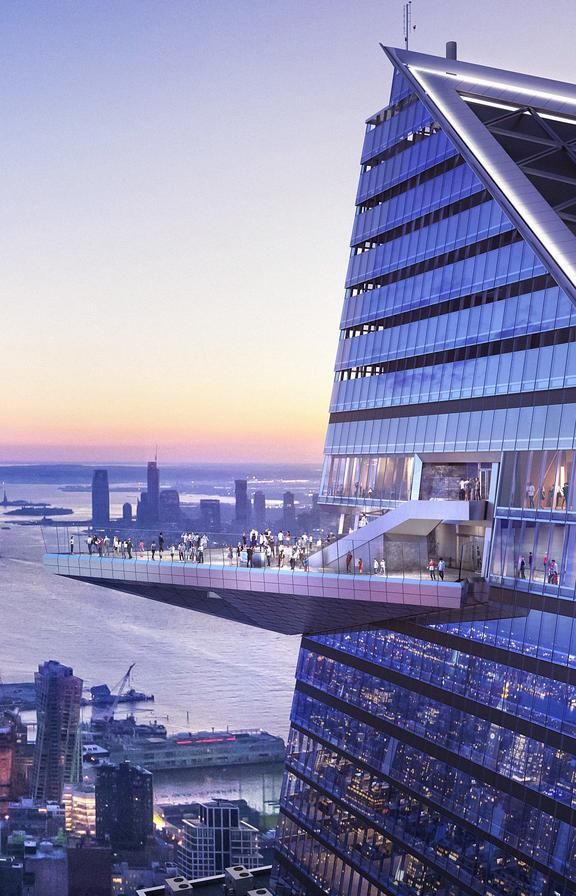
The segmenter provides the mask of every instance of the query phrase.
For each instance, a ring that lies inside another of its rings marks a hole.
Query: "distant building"
[[[97,845],[93,842],[80,840],[73,845],[69,845],[67,850],[68,870],[68,885],[67,896],[110,896],[111,892],[112,864],[112,850],[106,846]]]
[[[159,494],[159,521],[163,523],[178,523],[181,518],[180,501],[178,491],[174,489],[162,489]]]
[[[216,499],[200,499],[200,521],[201,529],[205,532],[217,532],[221,531],[221,509],[220,500]]]
[[[24,876],[25,888],[22,892],[27,896],[31,894],[35,896],[60,896],[68,893],[68,869],[67,852],[65,848],[50,841],[43,840],[41,841],[29,841],[25,843],[23,860],[24,866]],[[33,882],[33,889],[27,886],[28,882]]]
[[[28,837],[40,839],[56,837],[65,826],[65,811],[58,802],[39,802],[29,798],[24,798],[9,804],[8,812],[9,818],[5,826],[5,830],[12,832],[8,837],[24,831]],[[22,850],[18,852],[11,847],[6,853],[15,855],[24,854]]]
[[[256,828],[241,820],[238,807],[222,799],[216,799],[200,804],[200,816],[196,819],[183,819],[183,839],[179,848],[177,863],[183,874],[191,878],[205,877],[223,872],[226,867],[240,864],[250,868],[256,867],[262,863],[262,856],[259,851],[259,833]]]
[[[79,784],[77,785],[66,785],[64,789],[63,800],[65,812],[65,824],[67,832],[78,836],[95,836],[96,828],[96,817],[95,786],[88,784]]]
[[[153,523],[159,521],[160,517],[160,476],[158,466],[156,461],[149,461],[147,467],[147,509],[149,516],[148,522]]]
[[[283,496],[283,530],[294,531],[296,527],[296,515],[294,499],[294,494],[288,490]]]
[[[147,525],[149,522],[148,495],[146,491],[140,493],[136,508],[136,519],[139,524],[143,525]]]
[[[235,522],[237,526],[243,528],[248,524],[249,518],[249,503],[247,487],[247,480],[243,479],[235,480]]]
[[[108,471],[105,469],[97,469],[93,471],[92,486],[92,523],[93,527],[98,528],[107,526],[110,522],[110,503],[109,492]]]
[[[319,497],[319,493],[312,493],[312,507],[310,513],[311,528],[318,528],[320,524],[320,516]]]
[[[140,849],[144,847],[148,838],[153,832],[153,797],[152,774],[144,769],[125,761],[117,765],[103,765],[98,769],[96,783],[96,837],[99,842],[109,844],[114,851]]]
[[[130,502],[124,502],[122,509],[122,520],[124,524],[128,525],[132,523],[132,506]]]
[[[74,676],[72,668],[65,666],[52,659],[39,666],[35,679],[37,698],[37,734],[32,771],[32,798],[42,801],[62,801],[64,784],[71,783],[79,768],[78,760],[80,705],[83,684],[82,679]]]
[[[23,865],[21,861],[12,857],[0,857],[0,893],[3,896],[23,896]]]
[[[264,492],[257,490],[253,496],[253,517],[255,526],[260,532],[266,527],[266,500]]]
[[[26,760],[27,728],[16,713],[6,711],[5,713],[0,712],[0,815],[6,814],[9,802],[18,798],[26,793]]]
[[[179,873],[177,866],[171,861],[161,865],[157,860],[147,863],[144,855],[141,863],[143,867],[135,865],[133,861],[127,861],[115,862],[112,867],[113,896],[125,896],[125,894],[134,894],[139,892],[140,888],[144,888],[150,892],[154,893],[154,889],[159,887],[161,896],[175,892],[165,888],[165,881],[177,877]],[[222,889],[216,896],[224,896]]]

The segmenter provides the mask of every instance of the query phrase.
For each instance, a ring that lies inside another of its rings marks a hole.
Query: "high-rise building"
[[[110,844],[113,850],[135,850],[143,848],[153,832],[153,799],[152,774],[142,768],[125,761],[117,765],[103,765],[98,768],[96,783],[96,837],[99,842]]]
[[[253,519],[255,527],[260,531],[264,530],[266,523],[266,498],[264,492],[260,490],[254,491],[253,500]]]
[[[0,815],[4,815],[7,811],[9,802],[17,799],[26,794],[26,763],[27,727],[22,721],[18,714],[10,711],[0,711]]]
[[[235,480],[235,523],[238,527],[242,528],[247,526],[250,516],[249,509],[249,501],[247,487],[247,480],[243,479]]]
[[[82,679],[74,676],[72,668],[65,666],[53,659],[40,665],[35,677],[37,708],[37,734],[32,771],[32,796],[39,801],[61,801],[64,785],[73,781],[79,770],[79,733],[80,705],[83,684]]]
[[[296,527],[296,515],[294,494],[290,491],[286,491],[283,496],[283,528],[293,533]]]
[[[276,841],[275,896],[486,896],[572,896],[576,890],[576,819],[574,813],[576,735],[576,86],[460,62],[450,48],[449,59],[387,48],[394,69],[390,104],[367,120],[319,502],[339,512],[341,537],[310,558],[310,571],[290,576],[291,598],[284,595],[281,570],[270,592],[270,571],[234,570],[241,592],[220,568],[189,584],[190,606],[211,612],[197,592],[211,586],[221,597],[217,612],[281,631],[303,631]],[[162,588],[169,603],[181,590],[159,572],[154,597]],[[150,593],[136,578],[128,584],[118,560],[117,580],[132,593]],[[57,557],[51,567],[77,576],[78,560]],[[82,577],[94,575],[86,561]]]
[[[138,524],[147,525],[149,522],[150,515],[148,509],[148,495],[146,491],[142,491],[136,505],[136,519]]]
[[[203,532],[221,532],[221,507],[220,500],[216,499],[200,499],[200,524]]]
[[[174,504],[176,495],[177,516],[179,520],[179,499],[178,492],[171,490],[160,491],[160,472],[156,460],[147,463],[147,489],[141,492],[136,509],[136,518],[138,523],[144,526],[155,526],[161,521],[170,522],[174,514]]]
[[[320,525],[320,518],[319,497],[319,493],[312,493],[312,504],[310,512],[310,518],[311,528],[318,528]]]
[[[304,638],[300,654],[278,834],[277,896],[335,893],[567,895],[576,891],[576,829],[572,798],[576,752],[576,638],[575,632],[576,528],[570,512],[575,503],[576,354],[576,87],[399,50],[386,50],[395,69],[390,104],[367,121],[330,415],[320,501],[342,511],[343,532],[363,514],[380,514],[349,543],[398,574],[403,550],[405,575],[432,562],[446,577],[475,575],[490,583],[484,610],[425,616],[376,629]],[[469,522],[422,522],[422,506],[468,503]]]
[[[132,522],[132,506],[130,502],[125,502],[122,506],[122,521],[124,525],[130,525]]]
[[[16,752],[16,732],[12,721],[4,717],[0,717],[0,813],[5,814],[9,802],[12,798],[12,779],[15,762]]]
[[[259,832],[255,827],[240,819],[238,807],[221,799],[215,799],[200,805],[200,816],[195,819],[185,818],[183,824],[183,839],[178,851],[177,863],[182,873],[191,878],[200,878],[222,873],[227,866],[242,865],[249,869],[262,864],[262,856],[259,850]]]
[[[180,501],[179,492],[175,489],[162,489],[159,494],[159,521],[167,524],[172,523],[178,523],[181,518]]]
[[[94,528],[103,527],[109,525],[110,519],[110,505],[109,490],[108,471],[105,469],[97,469],[93,471],[92,486],[92,524]]]
[[[154,523],[160,520],[160,476],[157,461],[150,461],[147,465],[147,510],[149,517],[149,522]]]

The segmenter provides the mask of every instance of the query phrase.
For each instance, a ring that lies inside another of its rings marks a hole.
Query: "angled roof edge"
[[[576,86],[453,60],[381,46],[393,65],[409,79],[422,101],[439,121],[477,176],[486,186],[536,254],[576,306],[576,238],[549,204],[461,97],[460,92],[482,94],[500,102],[514,102],[521,105],[531,105],[576,117]]]

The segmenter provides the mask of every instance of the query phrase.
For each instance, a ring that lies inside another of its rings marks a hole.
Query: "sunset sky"
[[[402,44],[402,0],[68,0],[20,0],[0,5],[0,110],[2,122],[0,194],[2,264],[0,461],[55,460],[145,460],[158,444],[161,460],[321,460],[365,118],[387,103],[391,69],[377,43]],[[573,0],[544,5],[540,0],[413,0],[413,49],[442,54],[447,39],[458,39],[460,58],[571,81],[575,79],[573,38],[576,22]]]

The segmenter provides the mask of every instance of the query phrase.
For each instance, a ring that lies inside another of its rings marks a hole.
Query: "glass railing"
[[[343,536],[319,539],[302,536],[297,538],[257,537],[254,544],[249,537],[231,543],[229,533],[212,533],[190,536],[177,541],[166,538],[162,546],[158,539],[126,538],[91,533],[83,528],[71,526],[52,526],[43,528],[45,551],[50,554],[90,556],[96,562],[108,559],[133,560],[159,564],[206,565],[242,569],[259,570],[264,574],[286,574],[366,576],[382,579],[407,579],[428,582],[458,582],[479,571],[482,561],[483,539],[469,539],[467,547],[462,546],[458,556],[431,554],[425,537],[395,539],[380,535],[350,550]],[[319,562],[319,551],[330,550],[330,562]],[[309,562],[315,553],[314,563]]]

